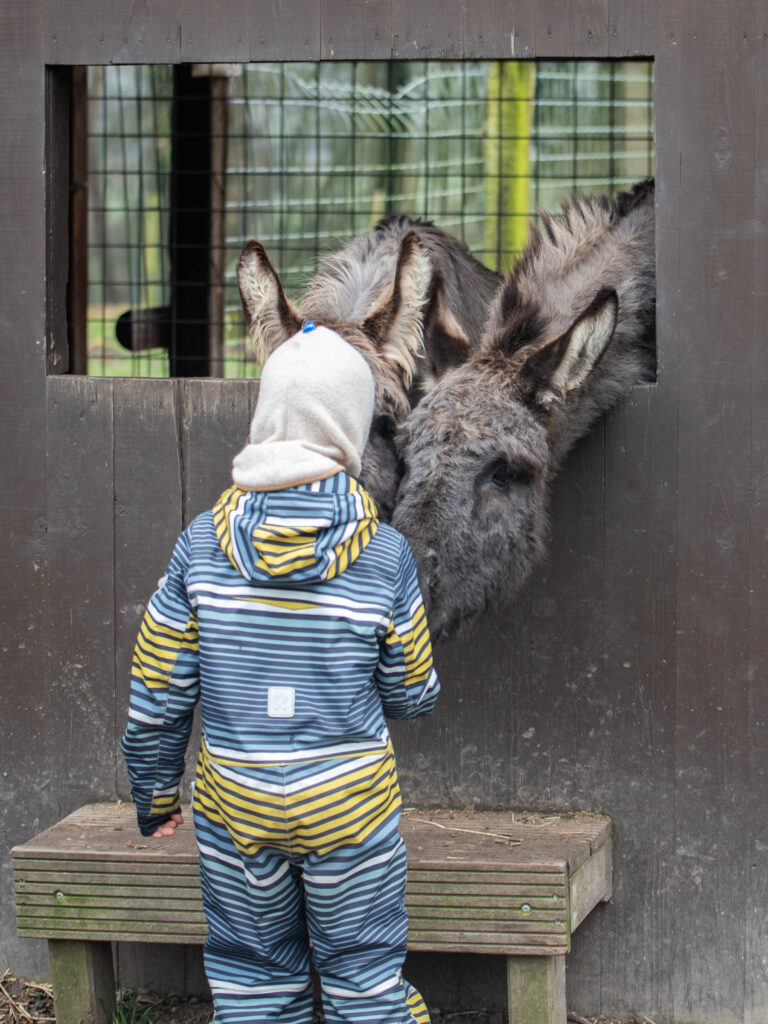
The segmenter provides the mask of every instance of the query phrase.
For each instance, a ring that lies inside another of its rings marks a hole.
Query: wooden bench
[[[494,954],[506,956],[510,1024],[566,1024],[565,957],[569,950],[571,934],[598,902],[610,899],[612,874],[611,825],[607,817],[584,813],[556,816],[438,811],[406,811],[401,828],[408,854],[407,902],[410,920],[408,946],[410,950]],[[131,805],[88,805],[12,852],[19,935],[48,939],[54,988],[57,1024],[104,1024],[115,996],[111,942],[203,943],[206,934],[193,829],[186,824],[174,839],[152,840],[140,837]]]

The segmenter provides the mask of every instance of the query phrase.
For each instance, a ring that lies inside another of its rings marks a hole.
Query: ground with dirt
[[[213,1016],[211,1003],[192,997],[173,996],[161,999],[149,993],[125,993],[113,1017],[114,1024],[209,1024]],[[52,993],[50,985],[31,982],[16,978],[7,973],[0,980],[0,1023],[5,1024],[55,1024]],[[507,1013],[479,1010],[452,1013],[431,1009],[432,1024],[506,1024]],[[655,1024],[647,1017],[634,1017],[620,1021],[608,1017],[586,1018],[570,1013],[567,1019],[574,1024]],[[323,1024],[322,1014],[317,1014],[314,1024]]]

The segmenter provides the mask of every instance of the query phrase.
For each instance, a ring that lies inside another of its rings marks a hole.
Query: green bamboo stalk
[[[536,77],[536,63],[528,61],[508,61],[491,63],[487,104],[485,155],[486,187],[486,217],[485,238],[486,262],[493,270],[504,271],[523,247],[527,236],[532,176],[531,145]]]

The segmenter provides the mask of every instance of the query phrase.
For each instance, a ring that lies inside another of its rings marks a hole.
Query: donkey
[[[275,348],[296,332],[307,318],[332,328],[361,352],[371,366],[376,384],[376,410],[369,441],[363,457],[361,476],[385,520],[391,516],[400,475],[399,459],[394,440],[395,430],[405,418],[413,402],[450,368],[462,363],[469,355],[471,338],[478,338],[502,278],[479,263],[462,243],[432,224],[404,216],[382,220],[373,230],[354,238],[343,249],[327,258],[312,280],[297,309],[290,303],[262,245],[250,240],[241,254],[237,273],[241,296],[258,360],[264,362]]]
[[[619,400],[634,384],[655,379],[654,184],[649,180],[611,201],[604,197],[576,198],[557,216],[543,215],[490,309],[488,323],[479,345],[461,366],[444,375],[408,418],[397,438],[405,464],[393,521],[411,543],[428,603],[430,625],[435,636],[481,611],[493,597],[509,597],[521,586],[545,551],[549,486],[568,451],[599,415]]]

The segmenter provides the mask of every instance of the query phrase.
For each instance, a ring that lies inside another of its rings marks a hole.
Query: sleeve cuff
[[[139,830],[142,836],[151,836],[158,827],[171,820],[171,812],[162,814],[148,815],[137,814],[137,818]]]

